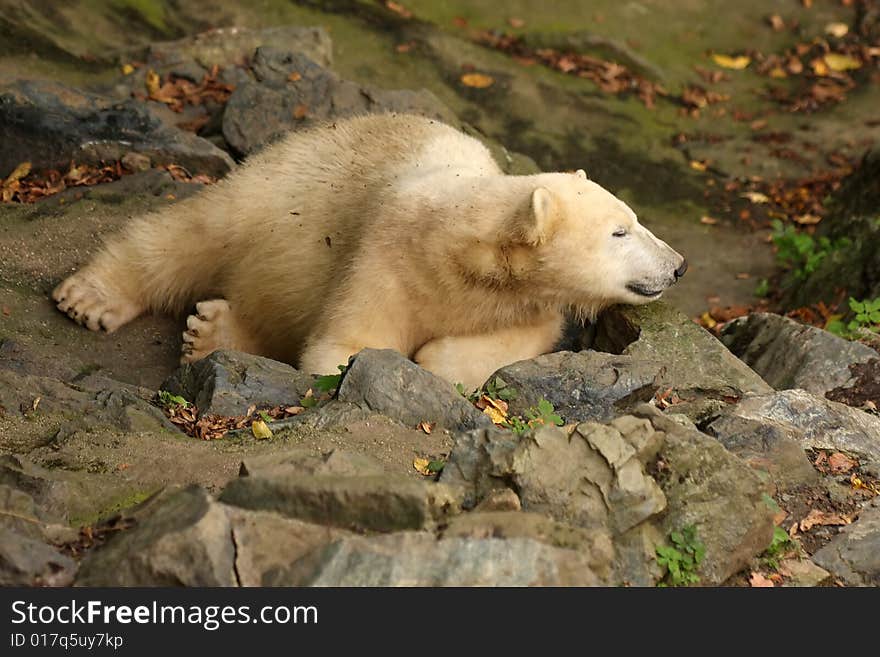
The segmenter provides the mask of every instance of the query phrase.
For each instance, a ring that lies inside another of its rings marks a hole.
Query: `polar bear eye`
[[[615,230],[613,234],[614,237],[624,237],[627,235],[627,231],[622,228],[618,228],[620,229]]]

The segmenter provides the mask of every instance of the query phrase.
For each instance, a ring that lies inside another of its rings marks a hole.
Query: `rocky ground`
[[[733,100],[692,105],[680,92],[708,61],[704,50],[778,52],[835,20],[864,21],[847,7],[779,3],[783,31],[742,8],[723,27],[682,9],[673,18],[661,5],[598,3],[569,20],[590,26],[590,33],[565,30],[524,3],[462,3],[335,3],[323,13],[304,3],[273,3],[210,15],[199,1],[174,10],[147,2],[125,14],[95,14],[91,5],[48,17],[34,3],[8,2],[16,11],[0,12],[6,50],[0,50],[0,451],[0,583],[7,585],[640,585],[858,586],[880,584],[880,430],[877,350],[778,315],[756,313],[706,331],[688,318],[712,304],[755,306],[754,283],[774,271],[766,224],[750,225],[764,206],[737,195],[759,189],[745,186],[718,197],[719,182],[780,175],[791,181],[823,170],[827,157],[854,158],[877,130],[862,110],[878,99],[876,85],[856,85],[845,102],[824,109],[787,148],[812,152],[800,142],[822,142],[806,162],[779,155],[780,143],[753,137],[795,131],[800,115],[767,111],[769,100],[745,93],[744,71],[720,68],[724,78],[702,84]],[[364,351],[338,380],[316,379],[277,362],[224,352],[194,366],[177,369],[180,327],[174,318],[146,317],[110,337],[86,332],[55,311],[46,296],[54,285],[93,254],[101,239],[138,213],[198,192],[278,134],[327,118],[387,109],[412,111],[443,119],[484,140],[503,167],[513,173],[580,166],[636,206],[648,224],[696,263],[668,303],[610,310],[592,327],[573,327],[556,353],[504,367],[478,393],[460,392],[392,352]],[[541,49],[602,53],[637,73],[638,93],[616,94],[605,79],[587,82],[541,64]],[[645,32],[640,44],[618,40],[608,22],[665,26]],[[859,243],[865,254],[850,277],[872,281],[875,251]],[[486,26],[524,37],[525,46],[496,40],[486,47]],[[659,83],[685,100],[646,102]],[[865,124],[857,144],[842,127],[855,120]],[[185,36],[220,23],[241,27]],[[680,47],[672,54],[662,44],[674,34]],[[119,22],[139,27],[119,37]],[[825,262],[826,276],[843,271]]]

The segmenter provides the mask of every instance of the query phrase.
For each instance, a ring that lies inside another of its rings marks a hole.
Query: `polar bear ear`
[[[578,169],[575,173],[577,176],[585,180],[588,180],[586,172],[582,169]]]
[[[553,193],[545,187],[538,187],[532,192],[530,220],[523,233],[526,242],[537,246],[545,241],[554,222],[558,209],[557,201]]]

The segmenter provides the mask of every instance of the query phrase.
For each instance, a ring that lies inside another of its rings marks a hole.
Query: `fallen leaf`
[[[293,71],[287,76],[288,81],[292,82],[296,82],[302,79],[302,75],[298,72],[297,71]]]
[[[818,58],[811,61],[811,66],[815,75],[822,77],[827,76],[829,71],[829,67],[828,66],[823,59]]]
[[[805,532],[815,526],[836,526],[847,525],[851,523],[851,519],[838,513],[827,512],[816,509],[811,509],[807,516],[798,523],[800,531]]]
[[[460,79],[465,86],[482,89],[483,88],[488,88],[494,84],[494,80],[491,76],[479,73],[467,73],[462,75]]]
[[[740,196],[747,199],[751,202],[755,204],[761,204],[768,203],[770,200],[768,196],[762,193],[758,192],[746,192],[740,195]]]
[[[861,68],[862,64],[859,60],[851,56],[837,53],[827,53],[824,57],[824,61],[830,69],[836,72],[840,72],[849,70],[853,70]]]
[[[395,51],[398,53],[407,53],[413,48],[414,44],[413,42],[405,42],[407,43],[402,43],[395,46]]]
[[[842,474],[849,471],[858,465],[858,461],[855,460],[844,454],[839,452],[836,452],[828,456],[827,462],[832,474]]]
[[[426,458],[419,457],[414,459],[413,464],[414,469],[424,476],[433,476],[435,473],[430,470],[429,466],[431,462],[430,460]]]
[[[727,69],[742,70],[749,66],[751,59],[747,56],[743,55],[737,56],[730,56],[722,54],[713,54],[712,59],[717,65]]]
[[[130,467],[131,463],[121,463],[117,465],[117,470],[122,471],[126,470]]]
[[[434,427],[435,423],[425,421],[421,421],[417,427],[417,429],[421,429],[425,434],[431,434]]]
[[[251,426],[252,432],[255,438],[260,439],[267,439],[273,437],[273,433],[264,420],[260,419],[253,422]]]
[[[404,7],[404,6],[396,2],[390,0],[386,0],[385,6],[390,10],[407,19],[412,17],[412,12]]]
[[[814,225],[819,223],[823,217],[813,214],[794,215],[793,220],[797,223],[803,225]]]
[[[849,31],[848,27],[845,23],[837,22],[826,24],[825,29],[825,33],[837,38],[841,38],[845,36]]]
[[[149,95],[154,96],[158,93],[161,85],[161,80],[159,75],[154,70],[150,69],[146,75],[145,82],[145,86]]]
[[[2,314],[7,317],[11,316],[11,311],[9,307],[3,305],[2,310]]]
[[[499,425],[503,424],[506,420],[506,415],[493,406],[487,406],[483,409],[483,413],[487,415],[491,419],[494,424]]]
[[[132,74],[135,70],[134,66],[128,63],[122,65],[121,70],[122,74],[127,76],[128,75]]]
[[[718,323],[711,315],[707,310],[700,316],[701,324],[707,328],[712,329],[716,327]]]
[[[701,224],[710,225],[715,225],[719,223],[719,220],[710,216],[701,216],[700,221]]]
[[[690,168],[694,169],[694,170],[702,172],[706,171],[708,167],[708,163],[705,161],[691,160],[689,164]]]
[[[3,183],[3,186],[6,187],[19,180],[27,176],[30,172],[32,167],[31,162],[25,161],[16,166],[16,167],[7,177]]]
[[[507,22],[510,26],[515,29],[519,29],[524,27],[526,23],[522,18],[510,17]]]
[[[33,401],[31,410],[35,413],[41,400],[41,396],[37,396]]]
[[[306,117],[308,112],[308,107],[304,104],[300,104],[295,107],[293,113],[293,117],[298,120],[300,120]]]
[[[741,272],[736,274],[736,279],[741,280],[747,280],[751,278],[750,274],[746,272]]]
[[[769,16],[767,20],[774,31],[780,31],[784,29],[785,25],[783,19],[778,14],[774,14]]]
[[[775,587],[774,583],[769,579],[760,573],[758,572],[752,572],[750,576],[749,582],[751,587],[759,588],[764,587]]]

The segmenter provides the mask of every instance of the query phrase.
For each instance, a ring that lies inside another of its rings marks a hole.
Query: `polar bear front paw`
[[[100,280],[91,275],[81,272],[69,277],[53,290],[52,297],[60,311],[66,313],[71,319],[93,331],[101,330],[111,333],[138,316],[143,308],[119,295],[110,293]]]
[[[253,352],[253,348],[240,326],[227,301],[223,299],[214,299],[196,303],[196,313],[187,317],[187,329],[183,334],[183,343],[181,349],[181,363],[190,363],[200,360],[216,350],[225,349]]]

